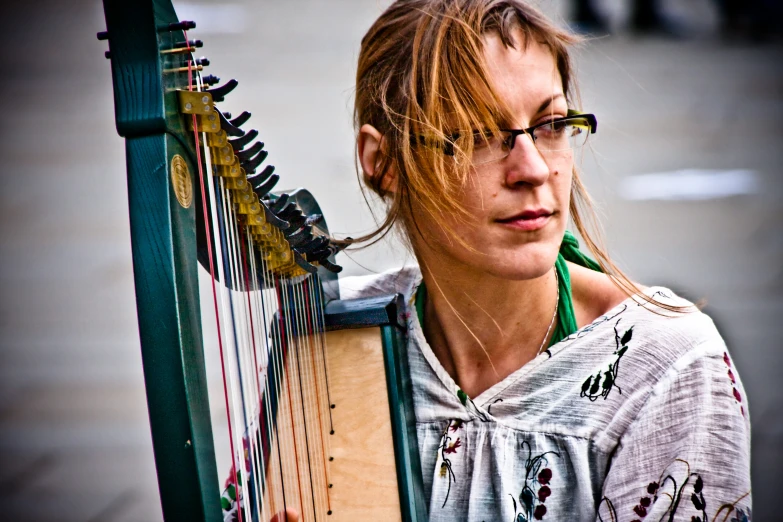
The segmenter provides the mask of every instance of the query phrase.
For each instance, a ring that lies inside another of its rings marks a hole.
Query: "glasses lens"
[[[580,148],[585,144],[590,133],[590,126],[586,119],[580,119],[578,118],[565,121],[559,121],[536,128],[534,131],[535,142],[539,150],[548,152],[561,151]]]
[[[486,132],[477,132],[459,139],[463,142],[457,144],[467,149],[467,143],[463,140],[472,140],[473,153],[471,159],[473,165],[479,165],[499,160],[504,158],[510,153],[507,145],[508,137],[508,133],[501,132],[499,135],[495,135],[488,131]]]

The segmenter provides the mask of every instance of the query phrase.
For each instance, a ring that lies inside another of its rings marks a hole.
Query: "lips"
[[[529,209],[509,217],[496,220],[501,224],[516,229],[527,231],[533,231],[543,228],[550,220],[555,213],[546,209]]]

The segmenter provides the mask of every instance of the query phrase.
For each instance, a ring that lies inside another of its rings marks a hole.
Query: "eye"
[[[488,145],[488,141],[492,139],[492,134],[488,131],[475,131],[472,133],[473,145],[474,148],[484,147]]]
[[[541,136],[558,136],[565,132],[567,127],[570,126],[568,122],[553,120],[553,121],[545,123],[536,129],[536,133]]]

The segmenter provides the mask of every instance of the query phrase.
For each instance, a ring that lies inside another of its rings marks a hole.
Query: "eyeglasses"
[[[480,165],[501,160],[508,156],[514,147],[517,137],[524,134],[530,136],[535,146],[543,154],[579,149],[586,143],[589,135],[597,131],[597,120],[593,114],[581,114],[574,111],[569,111],[568,116],[540,123],[525,129],[500,129],[496,135],[490,131],[476,132],[464,135],[453,133],[443,147],[443,153],[454,156],[454,146],[467,150],[467,144],[464,140],[473,140],[473,152],[471,158],[473,165]]]

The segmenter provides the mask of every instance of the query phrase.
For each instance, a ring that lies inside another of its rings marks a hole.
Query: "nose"
[[[550,174],[550,168],[542,155],[535,145],[532,138],[529,134],[522,134],[517,136],[513,147],[509,152],[509,156],[505,159],[506,175],[506,183],[510,186],[517,186],[521,184],[526,184],[534,186],[542,185],[548,178]]]

